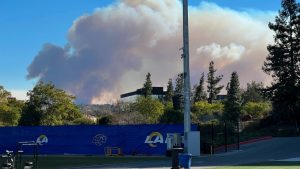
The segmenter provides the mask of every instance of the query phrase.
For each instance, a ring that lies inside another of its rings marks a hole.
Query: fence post
[[[214,153],[214,125],[212,122],[211,129],[211,143],[212,151],[211,149],[213,155]]]
[[[225,152],[227,152],[227,124],[225,120],[224,131],[224,135],[225,139],[224,137],[225,145]]]
[[[237,130],[238,134],[237,136],[238,148],[238,152],[240,149],[240,128],[239,124],[240,126],[240,121],[238,120],[237,126]]]

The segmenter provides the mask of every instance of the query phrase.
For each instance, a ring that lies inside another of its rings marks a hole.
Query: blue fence
[[[17,150],[17,142],[28,141],[36,141],[43,144],[43,145],[39,147],[39,154],[104,154],[104,147],[120,147],[125,155],[130,155],[134,154],[157,155],[161,155],[165,154],[166,148],[166,137],[167,133],[183,133],[183,125],[121,125],[119,126],[49,126],[27,127],[6,127],[0,128],[0,153],[2,153],[6,150]],[[30,153],[32,149],[30,146],[24,147],[26,153]],[[192,124],[192,131],[198,130],[196,126]]]

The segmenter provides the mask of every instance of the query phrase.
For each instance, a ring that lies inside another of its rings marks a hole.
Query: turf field
[[[269,162],[254,164],[243,165],[239,166],[235,166],[219,167],[213,168],[216,169],[300,169],[300,162],[289,162],[276,161],[272,162]]]
[[[169,162],[169,159],[165,157],[116,157],[94,156],[70,156],[64,155],[66,156],[39,156],[38,159],[38,165],[39,169],[57,169],[74,167],[95,166],[101,165],[118,164],[126,163],[141,162],[153,162],[164,161],[168,160]],[[22,162],[28,161],[32,161],[33,157],[27,156],[22,158]],[[0,159],[1,164],[3,163],[4,159]]]
[[[105,168],[105,165],[111,165],[118,166],[118,164],[148,163],[150,164],[154,162],[158,162],[170,164],[171,162],[171,158],[163,157],[138,157],[134,156],[126,157],[115,157],[93,156],[70,156],[64,155],[66,156],[40,156],[38,159],[39,169],[57,169],[77,167],[77,168],[89,166],[100,166],[101,168]],[[300,161],[293,162],[279,161],[275,161],[273,162],[267,162],[263,163],[251,164],[236,166],[216,167],[212,169],[300,169]],[[27,156],[22,159],[23,162],[28,161],[32,161],[32,157]],[[201,168],[201,164],[195,168]],[[1,159],[0,162],[2,163],[4,159]]]

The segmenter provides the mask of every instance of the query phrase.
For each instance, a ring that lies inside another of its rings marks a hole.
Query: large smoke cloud
[[[182,45],[181,12],[181,0],[147,0],[143,1],[137,0],[123,0],[106,7],[98,9],[92,14],[79,17],[73,24],[68,33],[68,44],[62,47],[51,44],[45,44],[28,68],[28,79],[37,78],[42,81],[49,81],[77,96],[78,103],[104,103],[118,98],[120,93],[131,91],[142,86],[147,72],[151,72],[154,86],[165,86],[169,78],[182,71],[182,63],[180,58]],[[255,16],[245,12],[239,12],[222,8],[210,3],[203,3],[196,7],[190,7],[190,55],[192,83],[196,83],[201,73],[207,71],[209,61],[214,60],[219,73],[224,75],[223,83],[227,83],[233,70],[238,71],[242,85],[253,80],[269,83],[267,77],[261,70],[261,66],[267,54],[266,45],[272,41],[272,33],[267,29],[266,17],[272,20],[273,16],[268,13],[263,14],[259,12],[261,16]]]

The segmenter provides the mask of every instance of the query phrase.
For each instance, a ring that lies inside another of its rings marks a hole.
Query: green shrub
[[[77,125],[92,125],[96,123],[92,120],[84,117],[76,119],[72,122],[72,124]]]
[[[183,123],[183,113],[179,110],[174,110],[173,108],[169,108],[165,110],[163,115],[160,118],[160,123],[175,124]]]
[[[261,119],[267,116],[270,111],[271,111],[271,107],[270,103],[266,102],[247,102],[242,108],[242,117],[246,118],[247,117],[251,119],[251,120],[256,119]]]
[[[224,105],[223,104],[218,102],[210,104],[207,102],[205,101],[195,102],[192,108],[193,115],[194,113],[200,121],[201,122],[206,122],[215,121],[220,118],[222,114],[224,109]]]

